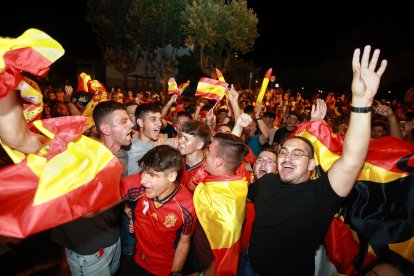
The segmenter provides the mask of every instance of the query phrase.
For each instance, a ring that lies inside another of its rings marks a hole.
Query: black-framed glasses
[[[278,153],[278,157],[281,158],[285,158],[289,153],[293,160],[297,160],[301,158],[303,156],[310,158],[310,159],[314,158],[307,155],[306,155],[304,151],[300,149],[293,149],[293,150],[289,152],[286,148],[281,148]]]

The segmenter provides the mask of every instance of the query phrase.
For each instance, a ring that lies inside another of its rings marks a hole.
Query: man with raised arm
[[[314,258],[317,247],[321,243],[335,213],[345,198],[349,194],[362,167],[367,153],[370,139],[371,105],[380,83],[380,79],[386,68],[387,64],[386,60],[382,61],[378,69],[376,69],[380,51],[376,49],[370,59],[371,46],[366,46],[360,60],[360,49],[355,49],[352,64],[353,71],[351,116],[348,130],[346,134],[341,157],[335,161],[327,173],[323,174],[318,179],[310,180],[310,176],[315,167],[314,153],[312,144],[305,138],[295,136],[286,140],[280,148],[277,159],[279,176],[267,174],[249,186],[248,199],[255,202],[256,214],[249,246],[249,256],[250,262],[255,272],[260,275],[314,275]]]

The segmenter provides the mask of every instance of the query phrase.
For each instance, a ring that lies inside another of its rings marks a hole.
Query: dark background
[[[316,88],[338,92],[348,92],[352,78],[351,61],[354,49],[369,44],[382,50],[381,57],[389,60],[389,66],[383,77],[379,93],[388,97],[402,97],[409,88],[414,86],[414,18],[408,7],[410,1],[352,1],[284,1],[248,1],[248,6],[254,10],[259,20],[258,31],[260,36],[256,41],[254,51],[240,58],[253,61],[257,67],[261,67],[263,75],[268,68],[273,68],[273,73],[283,88],[302,88],[311,90]],[[9,8],[3,9],[0,19],[0,36],[17,37],[29,28],[34,27],[44,31],[57,40],[65,49],[65,55],[52,66],[69,74],[73,73],[74,61],[78,59],[100,59],[100,52],[93,33],[85,20],[86,8],[83,0],[62,0],[53,2],[45,1],[17,2],[8,3]]]

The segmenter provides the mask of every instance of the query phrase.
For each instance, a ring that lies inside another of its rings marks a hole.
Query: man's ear
[[[197,143],[197,149],[199,150],[203,149],[205,143],[203,142],[205,141],[199,141],[201,142]]]
[[[106,123],[102,123],[100,126],[100,130],[103,135],[109,135],[110,133],[110,128],[108,124]]]
[[[169,182],[175,182],[177,178],[177,174],[178,175],[176,171],[172,171],[174,172],[170,172],[168,175],[168,178]]]
[[[215,164],[216,167],[218,168],[224,165],[224,159],[219,157],[216,157]]]
[[[309,171],[313,171],[316,167],[316,163],[314,159],[310,159],[310,161],[308,165],[308,169]]]
[[[139,118],[135,120],[138,122],[137,123],[140,128],[143,128],[144,124],[143,120]]]

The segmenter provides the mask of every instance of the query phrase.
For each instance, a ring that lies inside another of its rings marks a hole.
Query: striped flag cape
[[[58,59],[64,54],[64,50],[61,45],[47,34],[37,29],[29,29],[17,38],[8,38],[0,37],[0,99],[2,98],[15,89],[23,78],[22,71],[29,73],[35,76],[43,77],[48,74],[50,65]]]
[[[220,80],[216,80],[204,77],[203,77],[199,80],[196,91],[195,96],[199,96],[205,98],[215,100],[217,101],[222,98],[225,94],[226,88],[228,87],[228,83],[222,82]]]
[[[242,227],[245,216],[245,210],[248,185],[246,179],[242,176],[213,176],[209,175],[196,187],[193,199],[197,217],[206,235],[215,258],[214,265],[215,275],[236,275],[240,250],[240,242]]]
[[[369,262],[385,250],[391,249],[414,264],[414,145],[393,137],[390,136],[371,140],[366,160],[357,179],[355,186],[333,221],[325,238],[325,245],[329,259],[333,262],[339,272],[348,275],[354,275]],[[334,134],[327,124],[320,122],[309,122],[300,125],[292,135],[299,135],[308,139],[313,143],[315,150],[315,159],[320,170],[327,171],[332,164],[342,153],[343,137]]]
[[[68,116],[33,122],[34,126],[43,134],[51,140],[37,153],[25,155],[2,145],[16,163],[0,168],[0,220],[0,236],[23,238],[73,220],[85,215],[100,211],[115,204],[120,201],[120,186],[119,181],[121,174],[122,166],[116,157],[102,144],[97,141],[82,135],[83,129],[87,119],[82,116]]]

